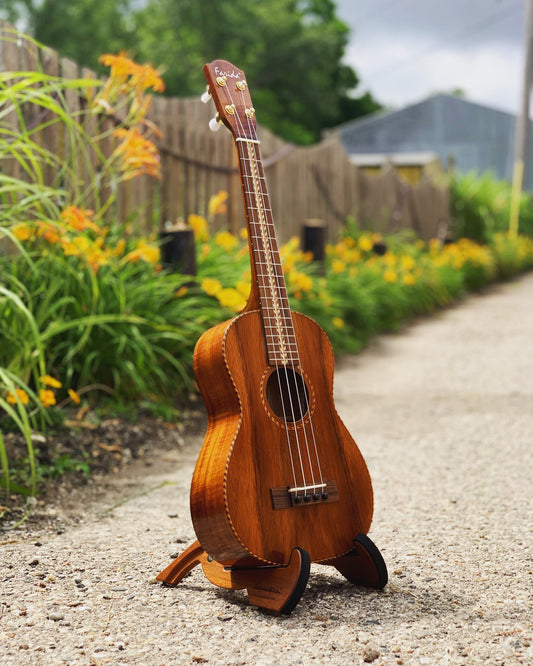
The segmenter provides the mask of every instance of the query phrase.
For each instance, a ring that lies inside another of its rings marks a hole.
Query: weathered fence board
[[[428,180],[416,185],[407,184],[390,166],[377,176],[365,174],[350,162],[338,138],[332,135],[312,147],[297,147],[286,143],[260,125],[258,130],[274,216],[281,241],[299,234],[304,220],[320,218],[325,222],[328,240],[334,240],[348,216],[353,216],[362,228],[384,232],[412,229],[423,238],[435,237],[446,226],[448,218],[448,190]],[[209,132],[208,122],[214,111],[212,104],[204,105],[197,99],[154,97],[148,117],[163,131],[158,145],[161,157],[162,175],[160,182],[145,176],[121,184],[117,192],[117,203],[111,214],[128,223],[135,232],[154,232],[168,223],[184,220],[192,213],[206,214],[209,198],[222,189],[229,193],[227,212],[209,221],[213,229],[228,228],[235,232],[244,224],[236,156],[231,135],[224,129],[217,133]],[[0,69],[4,71],[39,70],[52,75],[95,77],[94,73],[86,70],[79,72],[77,65],[48,48],[40,49],[22,35],[16,36],[10,24],[2,23],[0,27]],[[87,207],[97,205],[98,195],[109,191],[110,184],[97,175],[97,160],[94,151],[77,153],[77,181],[65,185],[94,192],[87,200]],[[43,128],[38,139],[41,146],[63,160],[73,148],[66,132],[56,123]],[[88,133],[107,130],[109,135],[98,145],[104,154],[110,155],[115,143],[111,136],[113,121],[107,117],[88,121],[85,127]],[[68,91],[66,96],[69,112],[76,114],[83,110],[86,99]],[[6,160],[1,167],[3,174],[20,175],[17,163]],[[17,118],[14,112],[2,118],[2,123],[16,130]],[[49,166],[44,171],[44,182],[50,185],[55,175]],[[47,117],[44,111],[35,123],[42,124]]]

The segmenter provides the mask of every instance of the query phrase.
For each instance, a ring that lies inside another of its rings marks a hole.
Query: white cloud
[[[355,70],[359,76],[361,83],[358,91],[370,90],[377,100],[388,106],[402,106],[422,99],[435,92],[450,91],[455,88],[464,89],[467,99],[515,113],[519,107],[522,72],[522,2],[515,0],[449,0],[445,3],[436,3],[440,8],[440,15],[428,13],[428,6],[435,8],[435,4],[426,0],[381,1],[374,4],[357,0],[338,0],[340,16],[352,27],[353,35],[345,59]]]

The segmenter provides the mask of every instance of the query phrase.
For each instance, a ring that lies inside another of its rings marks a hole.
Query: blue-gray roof
[[[444,166],[453,158],[456,169],[463,172],[474,171],[479,174],[491,170],[498,178],[511,180],[513,169],[515,115],[475,103],[453,95],[439,94],[420,102],[395,111],[380,112],[342,125],[336,128],[340,134],[343,145],[349,154],[364,153],[377,153],[389,155],[396,153],[411,153],[421,151],[435,151]],[[524,188],[533,191],[533,168],[526,169]],[[533,132],[530,128],[529,153],[533,157]]]

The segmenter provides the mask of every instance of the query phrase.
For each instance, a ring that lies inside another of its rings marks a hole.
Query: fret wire
[[[255,198],[255,191],[252,189],[249,190],[244,187],[243,190],[244,193],[250,196],[254,196]]]
[[[292,321],[290,318],[291,313],[290,306],[288,304],[280,305],[279,310],[279,317],[281,318],[285,317],[289,321],[292,327]],[[275,320],[277,319],[275,315],[268,315],[268,310],[263,317],[265,319],[270,319]]]
[[[266,261],[276,260],[277,254],[277,246],[275,242],[275,234],[271,233],[268,223],[270,218],[270,213],[263,209],[270,207],[267,190],[264,181],[264,170],[261,161],[261,153],[259,145],[242,141],[236,143],[240,161],[239,165],[240,171],[243,176],[248,173],[252,176],[252,180],[243,180],[243,189],[249,189],[249,184],[253,184],[256,208],[246,210],[246,219],[249,226],[249,231],[254,231],[251,225],[255,215],[259,217],[262,239],[253,241],[259,245],[262,243]],[[300,446],[298,432],[295,428],[295,433],[301,472],[303,482],[300,487],[317,487],[310,449],[314,449],[318,466],[318,480],[322,486],[323,481],[315,436],[311,419],[309,419],[309,438],[307,427],[303,429],[302,435],[310,469],[312,486],[308,486]],[[298,367],[299,363],[299,354],[297,349],[293,351],[286,340],[277,340],[279,348],[268,346],[268,360],[270,364]],[[280,329],[279,315],[276,307],[279,303],[279,292],[285,292],[286,298],[285,285],[283,275],[275,280],[270,273],[268,279],[272,292],[272,302],[261,303],[262,315],[271,304],[274,308],[278,331],[285,337],[286,333],[285,325]],[[296,478],[291,449],[291,438],[288,436],[289,452],[294,477]],[[250,240],[250,249],[254,251],[251,258],[252,263],[260,257]],[[249,194],[244,196],[245,205],[254,203]],[[300,485],[295,481],[293,488],[299,489]],[[277,282],[277,296],[273,281]],[[268,272],[275,271],[271,266]]]
[[[292,323],[292,320],[290,316],[290,310],[287,308],[285,308],[287,314],[283,315],[282,313],[281,317],[286,319],[288,323]],[[273,320],[274,318],[273,316],[265,315],[264,319],[268,320],[271,319]],[[266,325],[272,327],[274,326],[272,325],[267,322]]]
[[[271,330],[277,330],[277,329],[273,324],[265,323],[265,331],[266,329]],[[288,337],[290,337],[295,338],[295,336],[292,332],[291,334],[288,330]]]
[[[252,258],[256,269],[263,322],[270,362],[282,362],[293,361],[297,353],[297,342],[294,333],[291,311],[288,302],[284,275],[278,253],[277,243],[270,204],[258,148],[242,142],[238,147],[249,233],[249,239],[252,243]]]

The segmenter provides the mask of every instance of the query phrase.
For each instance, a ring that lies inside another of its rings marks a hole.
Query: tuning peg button
[[[215,132],[219,130],[221,125],[221,122],[219,117],[217,113],[217,116],[213,117],[209,122],[209,127],[211,131]]]
[[[211,100],[212,96],[209,90],[209,88],[207,88],[205,92],[202,94],[201,99],[202,102],[205,103],[209,102]]]

